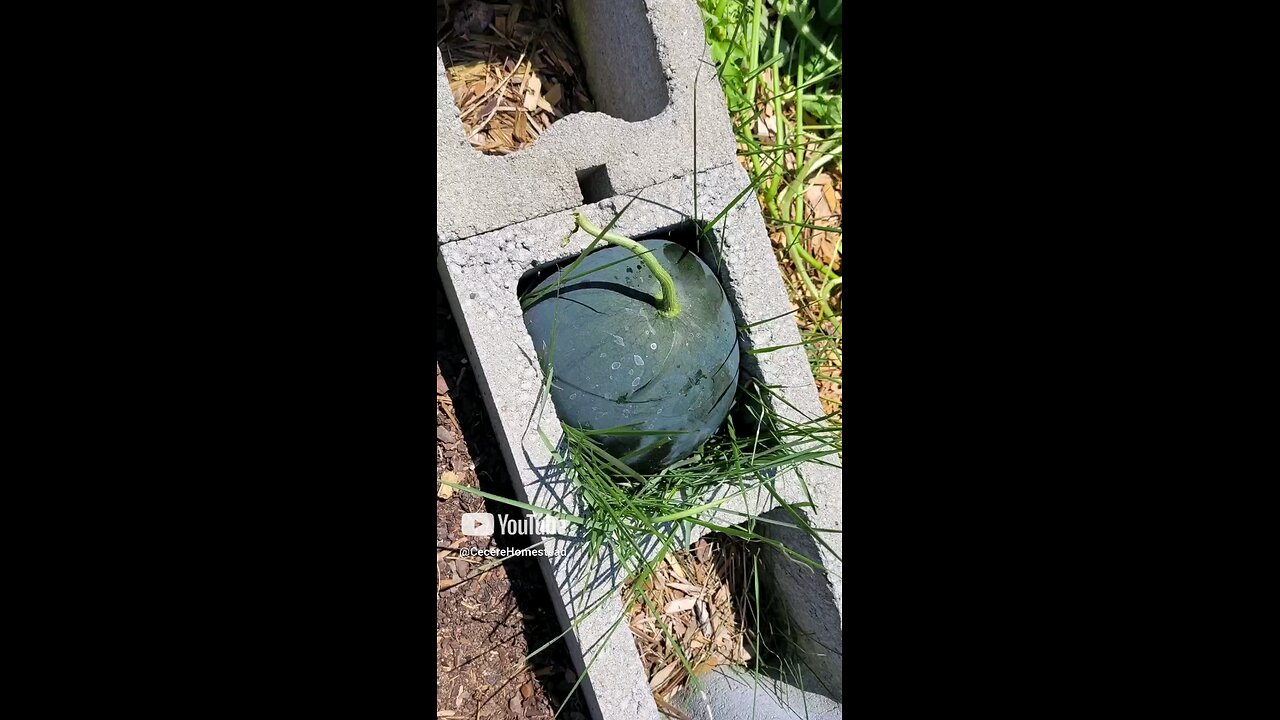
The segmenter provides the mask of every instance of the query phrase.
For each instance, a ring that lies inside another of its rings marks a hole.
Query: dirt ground
[[[437,482],[437,718],[551,720],[576,679],[562,640],[525,663],[523,657],[563,632],[553,613],[549,593],[536,558],[515,558],[491,568],[492,558],[460,556],[462,548],[528,547],[528,537],[465,537],[461,531],[461,515],[468,512],[519,513],[514,508],[458,490],[448,489]],[[437,476],[467,487],[478,487],[490,493],[511,496],[511,486],[460,339],[444,296],[437,290],[436,343]],[[559,717],[574,720],[588,719],[579,698],[575,694]]]

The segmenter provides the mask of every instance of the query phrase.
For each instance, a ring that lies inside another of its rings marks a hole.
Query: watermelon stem
[[[672,277],[655,259],[651,250],[632,239],[612,232],[606,232],[593,224],[579,213],[574,213],[577,226],[593,236],[612,244],[631,251],[639,258],[656,278],[661,288],[657,298],[659,314],[669,318],[679,315],[680,309]]]

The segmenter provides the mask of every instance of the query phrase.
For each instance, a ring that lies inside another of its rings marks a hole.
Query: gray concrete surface
[[[632,192],[694,171],[733,163],[736,149],[725,101],[705,40],[700,12],[694,0],[567,0],[568,14],[598,112],[575,113],[556,122],[531,146],[507,156],[487,156],[474,149],[467,139],[448,85],[445,58],[437,48],[436,68],[437,116],[437,242],[447,243],[619,194]],[[694,82],[697,87],[697,158],[694,153]]]
[[[685,712],[694,720],[842,720],[842,709],[839,703],[819,693],[804,690],[773,678],[755,675],[749,671],[734,667],[719,667],[702,678],[702,689],[696,690],[690,686],[678,693],[674,704]]]
[[[574,256],[591,240],[584,232],[570,234],[574,226],[571,208],[438,247],[439,269],[520,501],[579,515],[587,513],[582,499],[557,469],[547,444],[559,448],[562,436],[553,406],[540,398],[541,374],[515,291],[522,274],[536,266]],[[659,717],[626,621],[614,625],[623,611],[619,592],[627,571],[607,547],[602,557],[591,557],[581,536],[548,536],[549,557],[543,561],[562,624],[576,623],[571,650],[580,666],[590,664],[590,685],[584,693],[593,712],[603,720],[655,720]],[[783,315],[747,331],[747,348],[792,345],[800,341],[791,308],[758,207],[750,194],[720,222],[722,245],[721,277],[742,326]],[[827,693],[839,700],[839,639],[842,635],[842,534],[825,535],[833,551],[809,543],[809,551],[827,570],[826,576],[782,558],[767,561],[778,594],[816,655],[824,656],[816,672],[838,688]],[[774,402],[776,412],[798,421],[823,414],[804,350],[796,346],[758,356],[744,354],[742,370],[780,388],[786,402]],[[693,216],[693,174],[646,187],[613,229],[634,237],[678,225]],[[788,502],[814,502],[809,518],[816,527],[842,530],[840,469],[810,463],[803,468],[804,483],[793,473],[778,479],[775,487]],[[697,175],[699,218],[713,218],[750,183],[744,171],[734,162]],[[775,509],[778,503],[762,490],[741,495],[727,486],[715,496],[734,496],[708,520],[730,526]],[[603,228],[630,198],[620,196],[580,208],[585,215]],[[687,527],[683,542],[691,542],[703,533]],[[808,538],[789,538],[801,548]],[[785,526],[772,530],[785,537]]]

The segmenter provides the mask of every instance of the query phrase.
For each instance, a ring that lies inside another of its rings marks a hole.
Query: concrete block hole
[[[751,541],[721,533],[710,533],[689,546],[668,554],[639,587],[634,576],[625,584],[625,592],[637,600],[627,621],[659,706],[676,706],[697,717],[707,704],[706,693],[710,690],[719,706],[749,711],[755,705],[761,712],[771,705],[804,718],[804,706],[832,708],[837,717],[842,700],[842,632],[838,620],[815,633],[805,618],[817,614],[829,622],[835,607],[824,607],[819,594],[805,594],[788,585],[789,567],[798,563],[760,541]],[[785,543],[791,551],[817,560],[816,545],[786,508],[778,508],[733,528]],[[717,670],[747,681],[734,683],[716,675]],[[690,677],[689,666],[702,687],[698,689]],[[673,645],[678,643],[687,664],[676,653]],[[735,711],[718,717],[738,717]],[[761,717],[775,717],[766,711]]]
[[[695,254],[714,271],[718,271],[722,264],[716,249],[716,230],[703,234],[705,225],[691,221],[686,221],[677,225],[634,236],[637,241],[656,239],[671,241]],[[760,392],[750,386],[759,375],[752,373],[752,357],[743,351],[746,346],[745,334],[739,331],[738,346],[740,371],[738,388],[729,390],[735,395],[731,417],[740,436],[744,433],[754,433],[762,413],[754,396]],[[540,283],[577,259],[579,255],[573,254],[553,262],[540,265],[524,273],[516,287],[517,296],[523,298]],[[578,175],[585,194],[597,192],[599,185],[608,183],[607,172],[602,165]],[[726,293],[736,318],[740,318],[740,313],[734,304],[733,295]],[[594,252],[599,252],[609,248],[609,244],[601,243]],[[619,288],[619,292],[627,295],[635,292],[629,288]],[[713,437],[724,435],[726,431],[723,424]],[[636,273],[647,273],[636,261]],[[589,275],[579,282],[591,284]],[[722,292],[725,279],[720,277]]]
[[[455,100],[474,148],[485,154],[506,155],[533,144],[553,123],[578,112],[600,112],[628,122],[640,122],[655,117],[666,109],[670,102],[666,76],[660,62],[645,0],[515,0],[505,3],[490,3],[477,0],[436,0],[436,37]],[[479,121],[498,116],[483,128],[470,129]]]
[[[593,167],[578,171],[576,174],[582,194],[582,204],[593,204],[612,197],[616,194],[608,174],[606,166],[598,165]]]

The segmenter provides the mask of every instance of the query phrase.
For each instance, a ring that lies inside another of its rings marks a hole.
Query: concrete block
[[[675,704],[682,709],[694,720],[720,720],[744,718],[759,720],[842,720],[842,708],[839,703],[821,694],[764,676],[756,676],[752,672],[736,667],[719,667],[701,678],[703,686],[700,692],[687,687],[677,694]]]
[[[449,89],[443,55],[437,48],[437,175],[437,242],[446,243],[650,186],[694,171],[733,163],[736,147],[724,97],[706,44],[702,18],[695,0],[566,0],[568,14],[598,112],[577,112],[554,123],[533,145],[507,156],[485,156],[469,144]],[[694,82],[697,86],[697,158],[694,152]]]
[[[542,374],[518,304],[517,283],[529,269],[578,255],[591,240],[585,232],[573,233],[575,209],[603,228],[631,198],[618,195],[594,204],[553,213],[438,247],[438,267],[520,501],[579,515],[587,513],[583,499],[556,467],[546,442],[558,447],[563,437],[552,403],[539,401]],[[627,622],[615,626],[623,607],[619,593],[627,572],[607,548],[605,558],[590,559],[582,537],[571,535],[546,537],[549,557],[542,560],[562,624],[577,622],[570,650],[579,664],[591,664],[586,702],[604,720],[659,719]],[[749,194],[716,225],[721,253],[720,276],[741,326],[783,316],[746,330],[744,349],[792,346],[758,356],[743,353],[741,370],[780,388],[785,402],[774,402],[774,411],[798,421],[823,415],[814,382],[793,318],[787,315],[791,308],[756,200]],[[779,557],[766,560],[777,592],[800,630],[817,638],[813,646],[826,656],[817,671],[838,688],[827,695],[839,701],[839,650],[842,634],[841,533],[825,536],[835,552],[816,546],[806,537],[779,536],[822,563],[826,576]],[[632,238],[683,225],[693,216],[693,189],[697,181],[699,218],[712,219],[750,183],[737,162],[645,188],[613,229]],[[814,502],[808,512],[815,527],[842,530],[840,469],[811,463],[802,468],[805,485],[792,472],[777,479],[776,488],[789,502]],[[740,524],[744,518],[729,511],[758,516],[777,508],[775,500],[763,490],[743,495],[726,486],[710,497],[733,496],[711,520],[724,525]],[[692,543],[702,532],[686,527],[685,540]]]

